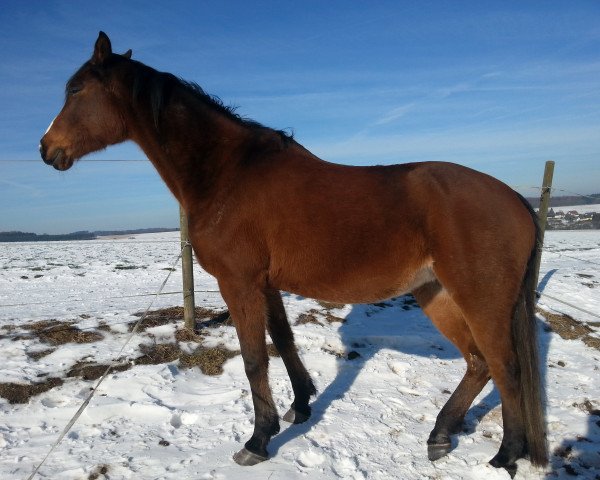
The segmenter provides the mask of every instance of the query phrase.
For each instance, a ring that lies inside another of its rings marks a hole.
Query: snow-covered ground
[[[596,212],[600,212],[600,204],[594,204],[590,205],[585,205],[569,206],[553,207],[554,211],[561,211],[565,212],[572,211],[576,211],[581,214],[582,213]]]
[[[327,310],[317,302],[287,294],[283,296],[291,324],[308,319],[294,327],[297,344],[319,392],[313,403],[313,416],[306,424],[290,426],[282,422],[282,432],[270,443],[271,460],[253,467],[239,467],[230,459],[252,432],[252,403],[240,355],[228,360],[221,375],[204,375],[198,368],[184,369],[176,361],[157,365],[137,365],[125,371],[111,373],[78,421],[42,467],[37,478],[58,479],[336,479],[509,479],[508,473],[491,468],[486,462],[497,452],[502,433],[498,394],[490,384],[477,398],[467,417],[466,433],[457,436],[455,449],[445,458],[434,463],[428,462],[425,443],[438,412],[462,377],[465,364],[452,344],[442,337],[410,299],[405,297],[375,305],[346,306]],[[0,479],[26,479],[81,404],[95,382],[64,375],[81,360],[106,364],[118,353],[127,335],[127,324],[137,319],[133,314],[145,310],[157,290],[180,250],[177,232],[92,241],[0,244],[0,383],[33,383],[52,377],[64,378],[63,384],[15,405],[0,397]],[[599,351],[578,340],[565,340],[540,321],[540,336],[548,395],[548,420],[551,466],[544,472],[531,468],[527,461],[520,460],[517,478],[600,478],[600,417],[589,414],[600,408]],[[548,232],[540,277],[542,295],[539,305],[546,310],[566,313],[590,326],[589,337],[599,337],[600,319],[555,300],[559,299],[598,315],[600,311],[600,231]],[[100,333],[99,342],[61,344],[51,353],[39,356],[50,347],[34,336],[24,335],[26,325],[43,320],[71,321],[83,331]],[[270,364],[270,380],[277,407],[282,414],[291,404],[292,392],[281,359],[273,357]],[[124,352],[130,359],[140,356],[139,345],[174,342],[175,324],[153,327],[135,336]],[[196,305],[217,310],[225,309],[214,280],[195,266]],[[232,326],[222,326],[205,330],[203,344],[239,348]],[[182,304],[180,294],[159,297],[152,309]],[[165,287],[166,293],[181,291],[179,264]]]

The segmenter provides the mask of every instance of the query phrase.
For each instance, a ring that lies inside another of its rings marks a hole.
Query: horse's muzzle
[[[52,166],[56,169],[61,171],[69,169],[72,165],[73,161],[69,159],[66,155],[64,150],[60,148],[54,150],[50,156],[48,150],[48,149],[43,139],[40,142],[39,150],[43,161],[47,164]]]

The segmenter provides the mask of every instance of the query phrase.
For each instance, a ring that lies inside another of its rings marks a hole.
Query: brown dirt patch
[[[343,358],[345,357],[345,353],[343,352],[337,351],[331,348],[327,347],[324,347],[321,349],[325,352],[338,358]]]
[[[56,350],[55,348],[49,348],[51,349],[47,349],[35,351],[28,351],[27,353],[28,357],[29,357],[36,361],[50,354]]]
[[[594,337],[588,335],[582,338],[582,341],[588,346],[595,349],[600,350],[600,338]]]
[[[346,321],[346,319],[334,315],[329,312],[326,312],[324,316],[325,316],[325,320],[330,323],[345,323]]]
[[[160,343],[162,344],[140,345],[141,356],[133,360],[136,365],[154,365],[171,362],[177,360],[181,353],[181,351],[178,345],[174,343]]]
[[[307,323],[317,324],[321,324],[317,318],[316,313],[319,313],[315,310],[310,310],[309,312],[305,313],[301,313],[298,317],[294,325],[309,324]]]
[[[17,330],[17,327],[14,325],[9,325],[11,324],[7,325],[0,326],[0,330],[2,330],[9,334],[10,334]],[[0,339],[5,338],[5,336],[1,334],[0,335]]]
[[[578,408],[583,411],[593,416],[600,416],[600,408],[597,408],[590,400],[586,398],[583,402],[579,403],[576,402],[572,404],[572,406]]]
[[[150,311],[140,326],[138,331],[144,331],[149,328],[182,322],[184,318],[184,309],[180,306],[166,308]],[[220,324],[225,324],[229,316],[228,312],[219,311],[202,307],[195,307],[195,317],[196,328],[209,326],[214,326],[217,321]],[[137,322],[137,321],[133,321],[129,325],[131,331]],[[144,312],[138,312],[133,315],[138,317],[142,316]]]
[[[181,368],[192,368],[190,367],[198,366],[204,375],[220,375],[223,371],[223,363],[241,353],[238,351],[232,351],[220,346],[211,348],[203,347],[198,347],[195,351],[190,354],[181,352],[179,364]]]
[[[346,304],[329,302],[318,300],[317,299],[317,303],[323,308],[327,310],[338,309],[344,308]]]
[[[213,347],[198,346],[192,353],[183,352],[177,343],[167,343],[163,344],[142,345],[140,349],[143,355],[135,359],[133,363],[144,365],[166,363],[179,360],[179,367],[184,369],[198,366],[203,373],[207,375],[219,375],[223,372],[222,365],[229,359],[234,357],[241,352],[229,350],[221,346]]]
[[[12,404],[20,404],[27,403],[31,397],[40,394],[63,384],[63,379],[51,377],[44,382],[30,384],[8,383],[0,383],[0,395],[8,400]]]
[[[199,343],[203,340],[203,335],[195,331],[191,331],[186,328],[178,328],[175,332],[175,338],[177,342],[194,342]]]
[[[111,327],[109,324],[102,322],[100,322],[97,328],[97,330],[104,332],[108,332],[107,333],[112,331]]]
[[[301,313],[296,320],[295,325],[305,324],[310,323],[319,324],[323,323],[318,319],[321,318],[328,322],[331,323],[339,322],[337,323],[344,323],[346,320],[343,318],[334,315],[328,310],[324,313],[316,309],[312,309],[305,313]]]
[[[80,377],[86,380],[95,380],[101,377],[109,366],[110,365],[96,364],[92,362],[79,361],[67,372],[66,376],[70,378],[73,377]],[[133,365],[129,364],[123,364],[121,365],[115,365],[111,371],[124,371],[129,369]]]
[[[576,320],[569,315],[563,314],[552,313],[537,307],[536,309],[537,313],[543,316],[546,319],[549,329],[559,335],[564,339],[571,340],[581,340],[588,346],[600,350],[600,338],[591,335],[595,331],[587,325]]]
[[[99,341],[104,338],[101,333],[94,331],[84,331],[73,325],[73,322],[63,322],[55,320],[43,320],[23,326],[29,333],[21,335],[15,337],[15,340],[33,338],[37,338],[41,341],[55,346],[70,343],[91,343]]]

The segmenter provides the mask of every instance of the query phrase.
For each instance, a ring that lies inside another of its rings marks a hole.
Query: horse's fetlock
[[[278,419],[276,423],[272,425],[270,435],[271,433],[271,436],[278,434],[280,431],[280,425]]]

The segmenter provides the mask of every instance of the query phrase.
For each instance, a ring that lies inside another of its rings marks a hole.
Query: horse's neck
[[[154,128],[151,118],[147,118],[143,125],[139,126],[133,139],[142,149],[153,164],[177,200],[187,209],[190,202],[196,203],[211,196],[235,161],[232,152],[244,137],[243,127],[236,124],[205,107],[178,105],[164,113],[159,129]]]

